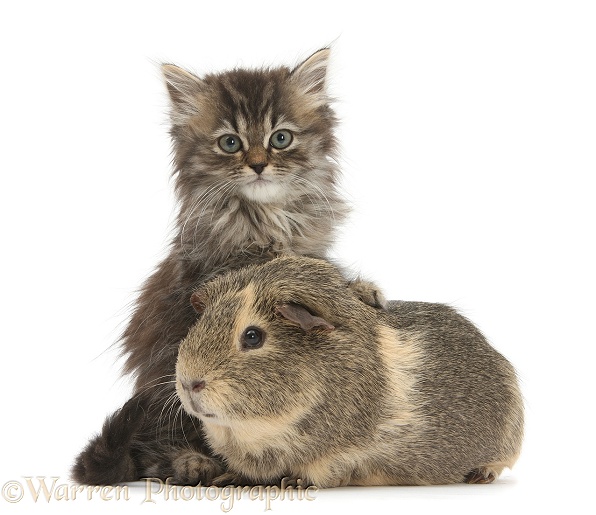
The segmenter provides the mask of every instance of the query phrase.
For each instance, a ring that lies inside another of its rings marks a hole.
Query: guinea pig
[[[200,317],[180,345],[176,370],[176,390],[186,412],[201,420],[209,446],[223,461],[228,471],[213,484],[279,484],[281,478],[299,479],[321,488],[349,485],[418,485],[491,482],[507,467],[512,468],[520,452],[523,429],[523,404],[513,366],[488,343],[472,323],[447,305],[416,302],[391,301],[384,310],[364,304],[332,263],[303,257],[280,257],[264,264],[247,267],[215,278],[193,294],[192,302]]]

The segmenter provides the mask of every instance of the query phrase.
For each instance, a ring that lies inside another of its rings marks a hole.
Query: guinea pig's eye
[[[241,337],[241,342],[242,348],[247,349],[254,349],[259,348],[263,345],[265,337],[264,331],[257,327],[252,326],[247,328],[244,332]]]
[[[239,151],[242,147],[242,143],[239,137],[230,133],[219,138],[218,143],[220,148],[226,152],[231,154]]]
[[[293,137],[291,132],[287,130],[278,130],[271,135],[270,142],[271,146],[277,149],[281,150],[286,148],[292,143]]]

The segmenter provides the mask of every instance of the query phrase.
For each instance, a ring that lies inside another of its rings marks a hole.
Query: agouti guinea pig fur
[[[327,262],[303,257],[284,257],[219,276],[193,295],[193,304],[201,315],[179,347],[176,389],[186,411],[202,420],[209,446],[224,460],[233,483],[277,484],[282,477],[297,478],[320,487],[347,485],[418,485],[493,481],[505,467],[511,467],[519,455],[523,430],[523,406],[514,368],[489,344],[475,326],[447,305],[394,301],[385,309],[375,309],[360,301],[336,268]]]

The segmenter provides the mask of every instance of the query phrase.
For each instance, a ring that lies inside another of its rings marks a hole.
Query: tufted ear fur
[[[303,331],[308,332],[314,329],[321,329],[327,331],[335,330],[335,327],[322,318],[312,315],[305,307],[292,303],[288,303],[286,304],[278,305],[276,308],[276,312],[292,323],[300,326]]]
[[[202,314],[205,309],[206,304],[207,300],[206,294],[204,290],[198,290],[191,295],[190,301],[194,309],[198,314]]]
[[[162,71],[170,98],[173,112],[179,114],[185,114],[190,115],[195,114],[196,108],[197,98],[205,88],[203,80],[191,73],[177,66],[170,64],[163,64],[161,67]]]
[[[304,93],[317,95],[325,93],[325,82],[330,54],[330,48],[324,48],[316,52],[295,68],[292,72],[292,76]]]

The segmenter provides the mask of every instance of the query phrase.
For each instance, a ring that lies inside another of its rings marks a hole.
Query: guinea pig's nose
[[[205,388],[206,384],[204,380],[198,380],[200,381],[195,381],[191,383],[191,390],[194,392],[199,392],[203,389]]]

